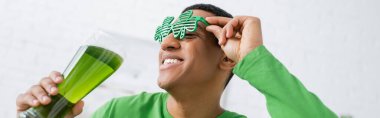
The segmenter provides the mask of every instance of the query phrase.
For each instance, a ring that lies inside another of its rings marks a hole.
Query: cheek
[[[217,54],[216,50],[211,47],[207,47],[200,45],[194,49],[192,53],[192,58],[193,56],[195,63],[193,64],[196,64],[198,69],[200,69],[204,71],[209,71],[214,69],[218,67]]]
[[[160,59],[161,60],[162,51],[163,50],[159,49],[157,57],[158,65],[162,64],[161,63]]]
[[[185,51],[186,57],[186,58],[190,60],[186,67],[188,71],[194,71],[198,74],[206,72],[208,73],[212,73],[212,71],[216,71],[218,67],[219,60],[220,54],[220,49],[213,44],[214,43],[207,39],[193,39],[195,40],[190,40],[182,45],[183,51]],[[192,73],[194,72],[189,72]]]

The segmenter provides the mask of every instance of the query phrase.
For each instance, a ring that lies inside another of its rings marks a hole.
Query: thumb
[[[84,103],[85,102],[81,101],[77,103],[73,106],[72,110],[63,118],[73,118],[78,115],[83,111]]]
[[[223,28],[219,27],[221,26],[214,25],[210,25],[206,27],[206,31],[208,31],[214,34],[217,39],[219,40],[219,44],[225,40],[225,36],[224,33]]]
[[[85,102],[81,101],[76,104],[74,106],[72,110],[73,115],[76,116],[78,115],[83,111],[84,103]]]

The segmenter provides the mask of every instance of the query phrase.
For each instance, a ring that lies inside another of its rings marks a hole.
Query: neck
[[[221,114],[222,114],[224,110],[220,107],[220,100],[223,89],[218,88],[216,87],[212,88],[202,89],[198,85],[198,87],[187,89],[188,91],[183,90],[178,92],[178,88],[176,91],[167,91],[171,94],[170,95],[167,101],[167,107],[169,112],[173,117],[184,118],[205,118],[216,117]],[[219,91],[217,92],[214,91]]]

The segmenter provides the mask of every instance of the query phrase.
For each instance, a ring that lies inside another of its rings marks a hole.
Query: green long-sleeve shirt
[[[298,79],[291,74],[264,46],[259,46],[248,54],[244,59],[237,64],[233,70],[234,74],[247,81],[254,87],[260,91],[266,98],[268,110],[272,118],[337,118],[336,114],[331,111],[312,93],[307,90]],[[167,118],[172,118],[167,109],[166,105],[166,101],[168,97],[168,93],[146,93],[144,92],[137,95],[118,98],[113,99],[97,110],[93,115],[93,117],[100,118],[119,118],[123,117],[140,118],[156,118],[160,117]],[[227,110],[217,118],[245,118],[245,116]]]

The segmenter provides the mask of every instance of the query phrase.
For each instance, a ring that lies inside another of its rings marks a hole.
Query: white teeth
[[[171,64],[180,62],[180,60],[176,59],[165,59],[163,64]]]

